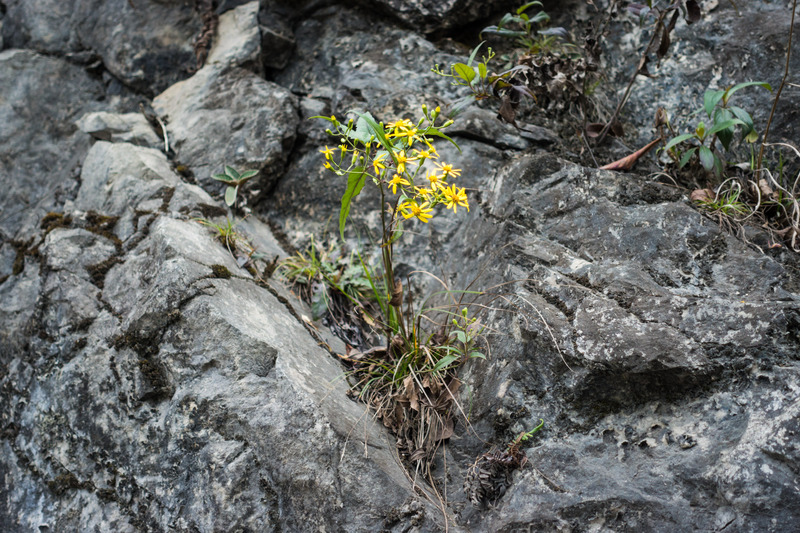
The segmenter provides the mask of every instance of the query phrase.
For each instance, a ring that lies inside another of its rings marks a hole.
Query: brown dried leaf
[[[768,199],[772,199],[775,193],[769,183],[766,179],[759,179],[758,186],[762,196]]]
[[[639,158],[640,158],[647,153],[661,141],[660,137],[652,141],[644,147],[630,155],[600,168],[603,170],[616,170],[623,171],[630,170]]]
[[[586,135],[590,138],[595,138],[599,136],[606,124],[602,123],[589,123],[586,127]],[[615,120],[610,127],[607,134],[616,137],[621,137],[625,134],[621,123]]]
[[[713,200],[715,196],[714,192],[710,189],[706,188],[707,189],[698,189],[693,191],[690,196],[691,201],[696,202],[708,201]]]

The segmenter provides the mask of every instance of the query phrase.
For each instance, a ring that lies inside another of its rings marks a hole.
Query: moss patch
[[[89,273],[92,283],[99,288],[103,290],[105,277],[108,271],[115,265],[124,262],[117,256],[113,256],[108,259],[99,263],[91,265],[85,267],[85,270]]]
[[[210,267],[212,271],[214,278],[225,279],[230,279],[232,275],[229,269],[223,265],[215,264]]]

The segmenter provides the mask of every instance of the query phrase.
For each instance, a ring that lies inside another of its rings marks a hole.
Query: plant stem
[[[653,33],[649,42],[645,48],[639,60],[637,67],[630,80],[623,96],[619,102],[613,114],[600,133],[597,140],[597,144],[600,144],[605,138],[613,123],[614,123],[629,97],[633,86],[640,71],[646,63],[648,54],[656,38],[659,34],[659,30],[663,25],[663,21],[669,9],[661,11],[658,19],[653,28]]]
[[[770,128],[777,106],[782,91],[784,87],[789,74],[791,50],[795,16],[797,5],[797,0],[793,0],[792,13],[787,48],[785,68],[784,74],[774,99],[773,104],[762,141],[759,152],[756,169],[756,178],[761,174],[764,149],[766,143]]]

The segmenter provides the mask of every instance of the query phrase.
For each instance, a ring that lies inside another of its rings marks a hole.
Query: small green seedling
[[[734,93],[749,86],[759,86],[771,91],[771,86],[764,82],[748,82],[735,85],[723,90],[705,91],[703,108],[697,113],[705,112],[710,122],[708,126],[703,120],[698,123],[693,133],[688,133],[674,137],[666,145],[664,149],[683,169],[695,155],[704,169],[713,172],[722,177],[725,164],[716,147],[717,139],[726,152],[730,151],[736,127],[740,127],[742,140],[751,143],[755,142],[759,135],[755,128],[751,115],[741,107],[730,105],[730,100]],[[690,142],[695,145],[681,152],[679,145]]]
[[[239,188],[248,181],[258,174],[258,171],[254,170],[245,171],[241,174],[231,166],[225,166],[225,172],[212,175],[212,178],[226,183],[228,186],[225,193],[225,201],[228,206],[232,206],[235,204]]]

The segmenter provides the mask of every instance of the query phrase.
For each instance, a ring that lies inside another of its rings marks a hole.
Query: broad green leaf
[[[463,331],[457,330],[452,332],[451,333],[450,335],[455,337],[458,341],[463,343],[465,344],[469,341],[466,335]]]
[[[696,136],[693,134],[683,134],[672,139],[668,142],[664,149],[668,150],[680,143],[693,138]]]
[[[726,151],[729,150],[734,137],[734,130],[732,126],[731,127],[725,128],[717,132],[717,136]],[[718,108],[713,115],[715,115],[714,119],[715,125],[725,123],[733,119],[733,114],[730,110],[722,108]]]
[[[372,133],[368,124],[365,119],[361,115],[356,122],[356,126],[354,129],[350,129],[347,133],[347,137],[361,142],[365,144],[370,140]]]
[[[711,118],[714,109],[726,92],[722,90],[718,90],[716,91],[706,91],[704,94],[704,108],[709,118]]]
[[[679,168],[683,168],[689,161],[696,151],[698,149],[695,147],[686,151],[682,156],[679,163]]]
[[[745,141],[749,143],[753,143],[757,141],[759,134],[755,129],[752,129],[744,138]]]
[[[699,146],[699,157],[702,165],[707,171],[711,171],[714,166],[714,161],[715,157],[713,153],[709,148],[704,146]]]
[[[246,171],[241,174],[239,179],[242,180],[250,179],[251,178],[258,174],[258,170],[249,170],[247,171]]]
[[[475,358],[486,359],[486,356],[481,352],[477,351],[473,351],[471,352],[470,352],[468,357],[471,358]]]
[[[736,85],[726,91],[725,92],[725,103],[727,103],[730,99],[734,93],[741,89],[752,86],[759,86],[771,92],[772,92],[772,88],[770,84],[765,82],[745,82]]]
[[[434,367],[433,371],[436,372],[446,368],[454,362],[458,360],[460,356],[450,354],[452,355],[447,355],[443,357],[438,361]]]
[[[480,78],[480,79],[485,80],[487,76],[488,72],[487,71],[487,67],[485,63],[482,62],[478,64],[478,74]]]
[[[363,166],[359,166],[349,173],[347,187],[345,192],[342,198],[339,219],[340,235],[343,242],[344,240],[344,230],[347,219],[349,215],[351,202],[361,191],[365,183],[367,174]]]
[[[235,201],[236,197],[237,188],[230,186],[228,186],[225,193],[225,201],[228,206],[233,206]]]
[[[716,123],[713,126],[707,133],[706,135],[712,135],[729,128],[733,128],[733,126],[738,125],[744,124],[743,120],[735,119],[730,119],[722,122]]]
[[[386,136],[383,127],[375,121],[375,120],[369,112],[363,114],[359,113],[359,117],[365,121],[371,130],[377,140],[396,162],[394,154],[394,147],[390,140]]]
[[[529,20],[533,23],[541,24],[545,24],[549,22],[550,18],[548,14],[542,11],[538,13],[532,18]]]
[[[454,72],[462,79],[468,84],[470,84],[475,76],[475,72],[472,67],[462,63],[456,63],[453,67]]]
[[[233,167],[229,166],[225,166],[225,171],[227,175],[234,179],[234,180],[239,179],[239,174]]]
[[[746,140],[753,137],[753,140],[748,142],[754,142],[757,138],[759,133],[755,132],[754,122],[750,114],[740,107],[732,106],[729,109],[733,114],[743,122],[742,136]]]
[[[234,181],[226,174],[215,174],[211,176],[213,177],[211,178],[221,181],[227,182]]]

